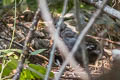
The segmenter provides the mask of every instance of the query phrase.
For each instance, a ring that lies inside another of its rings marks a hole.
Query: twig
[[[75,13],[75,16],[77,25],[76,25],[79,32],[80,33],[83,29],[85,25],[83,24],[85,24],[85,20],[84,19],[83,14],[80,13],[80,1],[78,0],[74,0]]]
[[[12,40],[3,36],[0,36],[0,38],[6,40],[10,42]],[[12,42],[17,45],[22,48],[23,48],[23,45],[15,41]]]
[[[102,4],[99,8],[98,10],[97,8],[97,10],[93,15],[88,23],[79,36],[71,52],[70,51],[70,55],[68,55],[67,59],[66,59],[61,68],[58,75],[55,80],[59,80],[60,76],[61,76],[64,69],[67,64],[74,54],[78,47],[81,42],[88,31],[91,27],[95,20],[99,15],[104,7],[105,3],[106,5],[107,0],[104,0]]]
[[[10,49],[14,40],[15,36],[16,24],[16,13],[17,15],[16,10],[17,12],[16,4],[17,4],[16,0],[15,0],[14,4],[15,2],[15,10],[14,21],[14,25],[12,34],[12,38],[10,44],[9,45],[9,49]]]
[[[82,77],[71,77],[61,76],[61,78],[66,79],[78,80],[84,80],[80,78]]]
[[[52,65],[54,56],[54,54],[56,47],[55,40],[54,43],[52,47],[52,49],[50,53],[50,57],[48,67],[47,68],[47,72],[45,76],[44,80],[48,80],[49,74],[51,70]]]
[[[78,0],[74,0],[75,12],[77,24],[77,26],[79,30],[78,30],[80,34],[83,29],[84,27],[83,23],[84,25],[85,23],[84,19],[81,13],[80,12],[80,8],[79,4],[80,6],[80,1]],[[87,73],[90,79],[91,79],[90,70],[89,72],[88,65],[88,61],[85,48],[86,47],[84,43],[84,40],[83,43],[81,46],[82,53],[81,51],[82,55],[82,58],[83,64],[85,68],[85,70]]]
[[[103,40],[109,42],[113,44],[120,45],[120,42],[116,42],[108,39],[103,38],[90,35],[85,35],[88,37],[93,38],[99,40]]]
[[[41,77],[42,78],[44,78],[44,75],[40,73],[36,70],[32,68],[28,65],[24,66],[31,71],[35,73]]]
[[[41,10],[42,16],[45,22],[46,22],[45,25],[47,26],[48,30],[50,33],[51,38],[54,40],[56,40],[57,47],[60,49],[62,53],[65,53],[62,55],[67,56],[69,52],[69,51],[67,47],[58,35],[55,39],[55,34],[54,34],[56,31],[54,24],[53,26],[53,21],[51,17],[50,13],[47,6],[46,5],[46,0],[39,0],[39,5]],[[62,48],[63,49],[61,49],[61,48]]]
[[[107,5],[106,5],[103,10],[103,11],[111,16],[113,16],[120,20],[120,11],[117,10]],[[87,3],[92,4],[95,6],[99,7],[101,4],[101,2],[99,5],[99,2],[89,2],[89,0],[81,0]],[[100,0],[98,0],[98,1],[99,1]]]
[[[50,53],[50,57],[48,66],[46,75],[44,80],[48,80],[49,74],[50,73],[53,61],[55,49],[56,49],[56,40],[54,40],[54,43],[52,49]],[[56,37],[57,36],[59,35],[60,28],[63,21],[64,14],[65,14],[68,2],[68,0],[65,0],[64,3],[64,5],[62,13],[60,18],[58,22],[57,23],[56,28],[57,26],[57,31],[55,33],[55,39]]]
[[[61,52],[64,57],[67,57],[69,52],[68,48],[67,47],[64,43],[62,39],[58,36],[57,35],[55,39],[55,34],[56,30],[54,24],[53,26],[53,21],[49,12],[49,10],[47,6],[46,7],[46,2],[45,1],[47,0],[39,0],[39,5],[41,10],[42,16],[45,22],[46,22],[45,25],[47,26],[48,30],[49,31],[51,36],[53,40],[56,40],[56,45]],[[71,58],[72,64],[76,66],[77,64],[73,58]],[[70,62],[70,61],[69,60],[69,62]]]
[[[37,22],[37,15],[39,14],[40,10],[39,8],[36,12],[36,13],[33,20],[32,25],[31,25],[28,33],[25,40],[23,50],[20,61],[16,70],[16,73],[14,77],[13,76],[13,80],[19,80],[20,74],[22,72],[24,61],[25,63],[25,60],[28,56],[29,55],[27,46],[28,42],[30,42],[32,35],[33,32],[35,28],[34,28]]]
[[[37,54],[38,57],[43,59],[48,62],[49,61],[48,58],[40,54]],[[34,49],[31,47],[30,46],[31,51],[29,51],[30,53],[36,50]]]
[[[31,71],[35,73],[41,77],[43,79],[45,76],[39,72],[28,65],[23,66],[25,67]],[[50,78],[49,76],[48,80],[52,80],[51,76]]]

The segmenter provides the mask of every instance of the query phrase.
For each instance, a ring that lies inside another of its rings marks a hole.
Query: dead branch
[[[120,20],[120,11],[117,10],[107,5],[106,5],[103,10],[103,11],[111,16],[113,16],[118,19]],[[99,0],[97,1],[99,2],[89,2],[89,0],[81,0],[89,4],[91,4],[97,7],[100,7],[101,3]]]
[[[71,52],[70,51],[70,55],[68,55],[67,59],[66,59],[61,68],[58,75],[55,80],[59,80],[60,77],[65,67],[68,63],[74,54],[78,47],[81,42],[86,34],[93,24],[96,19],[99,15],[104,7],[107,1],[108,0],[104,0],[101,5],[100,7],[99,5],[99,7],[95,13],[93,15],[88,23],[79,36]]]
[[[54,57],[54,53],[56,48],[56,40],[54,40],[54,41],[51,52],[50,53],[50,57],[48,66],[46,75],[44,80],[48,80],[49,74],[51,70],[52,65]],[[57,26],[57,30],[55,34],[56,36],[55,35],[55,39],[57,35],[58,37],[59,31],[60,33],[60,28],[63,21],[64,14],[65,14],[68,2],[68,0],[65,0],[64,3],[64,5],[62,13],[60,18],[58,22],[57,23],[56,28]]]
[[[76,25],[78,28],[79,33],[81,33],[84,28],[85,25],[83,25],[85,22],[83,16],[80,12],[80,6],[79,8],[80,2],[79,0],[74,0],[75,12],[76,19],[77,25]],[[88,68],[88,62],[87,57],[85,53],[86,53],[85,46],[83,43],[81,46],[82,54],[82,58],[83,64],[88,75],[91,80],[91,76]],[[84,41],[83,42],[84,44]]]
[[[57,37],[55,33],[56,31],[54,24],[53,26],[53,21],[51,17],[50,13],[45,0],[39,0],[39,4],[41,11],[41,12],[43,16],[42,16],[44,20],[45,21],[46,21],[45,25],[47,26],[48,30],[49,31],[51,36],[54,41],[56,41],[56,45],[59,49],[64,57],[67,57],[69,53],[69,51],[67,47],[64,43],[62,39],[60,38],[58,34],[57,33]],[[71,62],[73,65],[77,65],[77,62],[76,64],[75,59],[74,61],[72,57],[71,60],[72,62],[73,60],[73,63]],[[69,60],[69,62],[70,62],[70,61]]]
[[[24,43],[23,50],[20,61],[16,70],[16,72],[13,78],[13,80],[19,80],[19,78],[23,68],[23,65],[25,61],[29,54],[28,47],[27,49],[27,44],[31,41],[32,33],[34,32],[35,26],[38,20],[37,21],[37,17],[40,11],[40,10],[39,8],[36,12],[36,13],[33,20],[32,24],[29,29],[29,31],[27,35]]]
[[[90,35],[85,35],[88,37],[93,38],[99,40],[103,40],[113,44],[120,45],[120,42],[113,41],[108,39],[103,38]]]
[[[22,48],[23,48],[23,45],[15,41],[13,41],[13,43]],[[10,42],[12,40],[3,36],[0,36],[0,38],[6,40]]]

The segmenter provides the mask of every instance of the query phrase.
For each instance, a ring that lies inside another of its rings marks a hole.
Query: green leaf
[[[35,52],[31,52],[31,55],[36,55],[45,51],[47,49],[41,49],[37,50],[33,51]]]
[[[18,62],[17,60],[13,59],[11,59],[11,60],[6,66],[3,71],[3,76],[9,76],[10,74],[10,72],[11,74],[13,70],[17,68]],[[1,63],[0,66],[0,72],[2,68],[2,67]]]
[[[15,52],[22,53],[22,50],[18,49],[6,49],[4,50],[0,50],[0,52],[4,52],[2,53],[8,54],[12,52]]]
[[[44,76],[45,76],[46,72],[46,68],[42,67],[43,66],[33,64],[29,64],[29,67],[32,68]],[[40,79],[43,77],[41,76],[40,76],[34,72],[31,73],[37,78]],[[51,71],[50,73],[50,77],[53,78],[54,76],[54,75]]]
[[[33,64],[29,64],[29,66],[28,64],[29,68],[23,69],[22,74],[21,72],[20,80],[33,80],[31,79],[35,80],[36,79],[43,80],[44,77],[46,73],[46,68],[43,67],[39,65]],[[54,76],[54,75],[51,71],[50,73],[50,77],[53,78]],[[30,70],[30,68],[31,68],[31,69]],[[40,75],[39,76],[39,74],[40,74]],[[41,75],[43,76],[40,76]]]
[[[20,80],[33,80],[31,79],[35,80],[35,78],[32,74],[30,70],[26,69],[23,69],[22,74],[21,72]]]

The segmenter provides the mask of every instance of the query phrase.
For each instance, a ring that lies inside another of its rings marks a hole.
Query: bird
[[[99,43],[93,39],[89,37],[86,36],[85,38],[85,42],[84,42],[86,53],[85,53],[87,56],[89,65],[90,64],[94,64],[99,56],[100,52],[101,53],[99,45],[98,47]],[[61,26],[59,27],[61,27],[60,32],[59,34],[62,39],[68,48],[70,52],[72,50],[75,43],[77,39],[79,34],[71,29],[72,28],[67,27],[67,25],[63,22]],[[80,64],[83,65],[82,56],[82,47],[83,46],[79,45],[77,50],[74,55],[75,60]]]

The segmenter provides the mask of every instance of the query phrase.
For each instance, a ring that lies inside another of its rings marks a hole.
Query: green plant
[[[18,63],[18,57],[17,59],[10,55],[14,55],[15,52],[16,54],[16,52],[20,54],[22,53],[22,50],[18,49],[6,49],[4,50],[0,50],[1,55],[0,56],[2,58],[3,58],[2,64],[0,64],[0,73],[1,71],[0,76],[0,80],[4,79],[2,80],[4,80],[12,78],[10,77],[14,75],[14,72],[17,67]],[[22,72],[20,78],[20,80],[28,80],[37,79],[35,78],[42,80],[43,80],[44,77],[46,72],[46,68],[42,67],[41,65],[31,64],[26,63],[24,64],[28,66],[29,67],[25,67]],[[30,55],[38,55],[36,54],[41,53],[47,49],[40,49],[38,50],[37,50],[33,52],[30,53]],[[55,76],[54,75],[51,71],[50,76],[51,77]],[[5,58],[8,57],[7,59]]]

